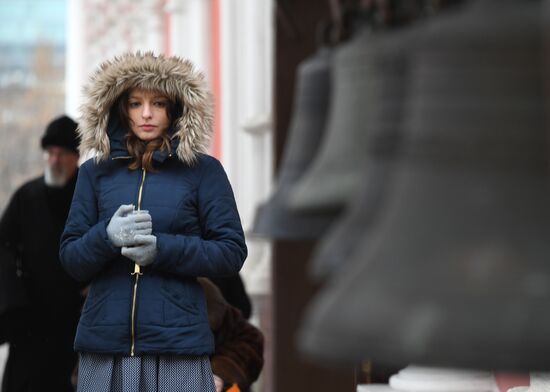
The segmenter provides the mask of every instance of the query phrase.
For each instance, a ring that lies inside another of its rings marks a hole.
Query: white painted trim
[[[222,129],[222,153],[224,164],[234,188],[243,226],[247,232],[251,227],[258,204],[265,199],[271,190],[273,174],[272,119],[273,103],[272,97],[274,40],[273,13],[272,0],[220,0],[221,13],[222,103],[221,113]],[[249,256],[243,268],[242,275],[250,294],[265,294],[270,292],[270,269],[271,251],[270,244],[248,237]]]
[[[82,101],[82,86],[85,80],[84,51],[84,20],[82,2],[84,0],[72,0],[67,2],[67,19],[66,32],[67,41],[66,45],[65,74],[65,110],[68,115],[76,119],[79,114],[78,109]]]
[[[211,74],[211,20],[210,16],[212,3],[211,0],[170,0],[166,7],[166,11],[170,12],[172,18],[171,29],[172,54],[189,59],[209,79]]]

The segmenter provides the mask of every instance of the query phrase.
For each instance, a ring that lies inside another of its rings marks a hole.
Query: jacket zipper
[[[139,265],[136,262],[134,265],[134,271],[131,273],[135,278],[133,289],[132,311],[131,316],[131,345],[130,356],[134,357],[135,341],[135,318],[136,302],[137,292],[138,286],[139,276],[143,274]],[[140,186],[138,194],[137,209],[141,211],[141,205],[143,188],[146,175],[146,171],[145,168],[142,168],[142,177]]]

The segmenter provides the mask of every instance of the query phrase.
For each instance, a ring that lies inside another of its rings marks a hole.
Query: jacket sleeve
[[[239,271],[247,255],[247,249],[242,228],[233,193],[225,171],[217,160],[212,160],[205,168],[197,191],[198,211],[201,227],[202,236],[194,236],[165,233],[154,233],[157,237],[157,256],[151,267],[157,269],[186,276],[215,276],[232,275]]]
[[[87,165],[83,164],[79,172],[74,195],[65,228],[61,238],[60,253],[60,259],[63,266],[71,276],[80,281],[87,281],[92,279],[104,266],[107,262],[120,254],[120,249],[111,244],[107,236],[106,227],[108,220],[98,221],[98,207],[97,196],[90,178]]]

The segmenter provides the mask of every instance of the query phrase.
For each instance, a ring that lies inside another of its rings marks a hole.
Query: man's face
[[[53,146],[49,146],[45,149],[46,169],[46,174],[45,176],[47,185],[54,186],[64,186],[75,174],[77,168],[79,156],[77,153],[63,147]]]

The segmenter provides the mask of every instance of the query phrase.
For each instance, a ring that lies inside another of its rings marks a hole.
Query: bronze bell
[[[385,28],[374,29],[369,25],[365,25],[351,41],[336,50],[333,63],[333,81],[332,98],[326,134],[319,151],[306,172],[293,188],[290,198],[290,206],[297,211],[322,211],[328,209],[343,209],[359,188],[363,179],[362,172],[367,160],[367,151],[377,138],[392,138],[392,131],[401,119],[394,114],[398,112],[403,102],[401,76],[403,69],[403,61],[391,61],[377,56],[377,52],[394,49],[390,47],[385,48],[377,43]],[[410,14],[412,6],[402,6],[399,14],[392,19],[404,23],[412,18]],[[407,3],[418,5],[419,1],[411,0]]]
[[[391,186],[391,181],[393,170],[393,159],[398,150],[402,136],[402,123],[408,92],[410,53],[422,24],[417,24],[410,28],[391,30],[377,35],[369,44],[369,61],[372,65],[372,75],[377,75],[379,100],[372,99],[368,128],[364,129],[366,144],[362,152],[363,167],[356,170],[359,177],[356,191],[351,197],[345,212],[334,223],[315,249],[310,268],[312,275],[319,279],[326,277],[340,268],[359,244],[367,239],[367,232],[373,229]]]
[[[379,220],[380,212],[387,198],[388,192],[391,186],[391,179],[393,171],[392,162],[377,162],[373,160],[365,166],[363,173],[363,180],[358,191],[352,197],[348,207],[330,227],[317,244],[315,248],[310,262],[309,271],[312,277],[319,280],[325,279],[343,269],[356,248],[369,239],[368,232],[375,230]]]
[[[549,69],[543,62],[543,26],[548,26],[548,1],[500,0],[473,1],[454,13],[436,18],[426,24],[424,33],[412,50],[411,90],[404,129],[405,140],[396,165],[391,191],[379,225],[369,236],[369,242],[355,251],[345,269],[335,277],[311,303],[304,320],[299,341],[303,351],[318,358],[355,362],[368,358],[379,363],[414,363],[427,365],[487,369],[546,370],[550,369],[550,320],[548,309],[550,302],[550,193],[548,123],[543,83]]]
[[[320,214],[303,214],[294,212],[288,209],[288,194],[293,184],[299,179],[310,163],[317,150],[324,133],[327,113],[329,108],[330,86],[330,69],[331,51],[327,48],[322,48],[311,58],[301,63],[298,69],[297,84],[295,92],[295,99],[288,139],[283,155],[277,187],[266,203],[259,206],[257,210],[253,227],[251,234],[280,239],[301,239],[316,238],[322,234],[336,215],[330,211]]]
[[[339,209],[345,206],[351,196],[356,190],[360,180],[354,173],[364,165],[363,156],[368,134],[366,128],[370,118],[370,111],[374,101],[373,96],[378,92],[376,76],[372,76],[373,66],[369,63],[370,57],[369,44],[372,40],[373,33],[365,28],[350,42],[337,49],[333,59],[333,77],[332,100],[325,137],[315,158],[304,174],[291,191],[289,202],[291,207],[297,211],[315,212],[330,209]]]
[[[318,279],[325,278],[343,266],[358,245],[368,240],[367,231],[373,230],[391,184],[393,157],[398,148],[402,136],[401,125],[408,89],[410,54],[423,23],[417,23],[410,28],[390,30],[378,35],[368,50],[380,66],[377,72],[381,75],[380,80],[390,80],[395,85],[399,86],[399,91],[391,98],[395,104],[391,106],[393,121],[376,133],[380,136],[385,134],[386,138],[379,137],[370,141],[364,155],[365,166],[361,172],[361,180],[346,209],[322,238],[314,252],[310,268],[311,274]],[[404,7],[409,10],[397,14],[410,15],[416,7],[406,1],[391,1],[387,5],[393,7]],[[446,4],[432,4],[433,12],[444,12],[446,8],[457,5],[458,0],[446,0]],[[384,65],[390,63],[399,65],[398,72],[393,72]],[[377,110],[384,110],[385,101],[378,102]],[[376,129],[377,125],[373,121],[372,128]]]

